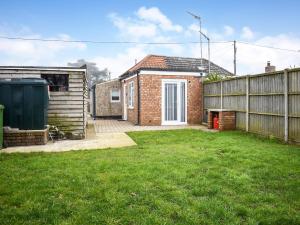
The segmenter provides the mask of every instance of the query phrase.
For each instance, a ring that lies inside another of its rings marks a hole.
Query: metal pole
[[[210,40],[208,37],[208,74],[210,74],[211,68],[210,54]]]
[[[236,44],[236,40],[234,40],[234,75],[236,75],[236,50],[237,52]]]
[[[202,35],[207,39],[208,43],[208,74],[210,74],[210,69],[211,65],[210,58],[210,38],[208,36],[201,32],[200,34]]]
[[[188,11],[186,12],[189,14],[199,21],[199,33],[200,37],[199,35],[200,50],[200,66],[203,67],[203,65],[202,58],[203,58],[202,51],[202,30],[201,17],[192,13]]]
[[[202,59],[203,59],[202,50],[202,28],[201,21],[201,17],[198,17],[199,22],[200,34],[200,62],[201,66],[203,66]]]

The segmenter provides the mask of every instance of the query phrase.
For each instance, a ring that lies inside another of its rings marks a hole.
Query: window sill
[[[111,101],[111,103],[120,103],[120,99],[119,101]]]
[[[133,106],[129,106],[128,109],[134,109],[134,107]]]

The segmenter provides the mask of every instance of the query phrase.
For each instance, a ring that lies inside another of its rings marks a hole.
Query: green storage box
[[[48,96],[48,83],[44,79],[34,78],[27,78],[19,79],[15,78],[10,80],[0,80],[0,104],[5,107],[4,113],[3,126],[8,126],[12,128],[18,128],[21,130],[41,130],[46,128],[47,122]]]
[[[0,105],[0,149],[2,149],[3,145],[3,114],[4,106]]]

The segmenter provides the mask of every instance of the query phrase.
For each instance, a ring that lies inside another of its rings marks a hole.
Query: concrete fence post
[[[223,82],[221,79],[220,86],[221,84],[220,90],[221,94],[220,95],[220,108],[223,109]]]
[[[289,123],[288,106],[288,101],[289,95],[288,91],[289,87],[288,82],[288,69],[285,69],[284,72],[284,141],[287,142],[288,142],[289,136],[288,131],[289,133]]]
[[[246,116],[245,120],[246,124],[246,132],[250,131],[249,130],[249,106],[250,104],[249,99],[250,101],[249,96],[249,92],[250,82],[249,84],[250,80],[250,78],[248,75],[246,78]]]

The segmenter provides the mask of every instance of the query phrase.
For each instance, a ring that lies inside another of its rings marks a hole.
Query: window
[[[111,102],[120,102],[120,90],[118,89],[112,89],[111,92]]]
[[[52,92],[59,92],[68,91],[69,87],[69,78],[68,74],[42,74],[41,77],[47,81],[49,85],[49,90]]]
[[[128,104],[129,108],[133,108],[134,106],[134,82],[130,82],[129,84],[128,91]]]

